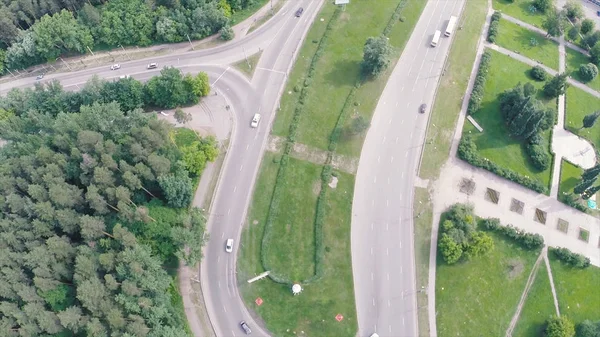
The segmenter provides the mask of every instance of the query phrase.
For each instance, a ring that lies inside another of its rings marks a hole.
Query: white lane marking
[[[403,272],[403,268],[404,267],[400,266],[400,271],[401,275]]]
[[[393,326],[389,325],[389,332],[391,335],[392,331],[392,327]]]
[[[211,85],[213,87],[230,68],[231,67],[227,67],[221,74]]]
[[[401,178],[405,177],[404,176],[404,172],[401,173]]]
[[[386,223],[386,230],[389,230],[389,223]]]
[[[374,223],[371,223],[371,230],[375,229],[374,228]]]
[[[374,178],[374,183],[376,183],[377,179],[376,175]]]
[[[398,107],[399,103],[400,102],[396,102],[396,107]]]
[[[390,179],[388,176],[387,180],[388,186],[390,183]]]
[[[235,336],[235,334],[233,330],[231,330],[232,334],[232,336]]]
[[[386,200],[386,206],[390,207],[389,206],[389,200]]]
[[[371,273],[371,280],[374,281],[374,273]]]
[[[389,124],[391,124],[393,119],[390,119],[388,123]]]
[[[407,104],[407,108],[410,106],[411,102],[408,102]]]
[[[405,158],[409,157],[408,156],[408,152],[405,153]]]
[[[246,149],[247,151],[249,148],[249,144],[247,144]]]
[[[399,138],[400,137],[396,137],[395,143],[398,144]]]
[[[404,88],[404,86],[403,86],[400,91],[401,92],[403,92]]]
[[[373,248],[371,248],[370,251],[371,251],[371,255],[373,255]]]
[[[217,261],[218,263],[220,260],[220,256],[218,256]]]
[[[384,135],[382,142],[382,144],[385,143],[386,138]]]
[[[408,77],[410,75],[412,68],[412,64],[408,71]]]
[[[223,231],[221,238],[224,238],[224,234],[225,234]]]
[[[384,105],[387,103],[384,101],[383,104]]]
[[[372,202],[372,206],[374,206],[375,200],[373,198]]]
[[[237,186],[234,186],[234,188],[233,192],[235,193],[237,189]]]
[[[377,162],[379,163],[380,161],[381,156],[378,156]]]
[[[405,326],[405,318],[404,317],[402,318],[403,326]]]
[[[372,301],[373,306],[375,306],[375,298],[373,298]]]
[[[225,313],[227,313],[226,308],[223,304],[223,309]]]
[[[387,280],[389,281],[390,280],[390,276],[388,272],[387,274]]]
[[[399,248],[402,248],[402,241],[398,241],[399,243]]]
[[[388,298],[388,307],[391,307],[391,302]]]
[[[410,135],[410,139],[412,139],[413,135],[413,131],[411,131]]]
[[[386,255],[390,256],[389,255],[389,248],[386,248]]]
[[[218,288],[221,289],[221,284],[219,280],[218,284]]]
[[[393,163],[394,159],[394,157],[391,157],[391,163]]]
[[[399,197],[400,197],[400,201],[402,201],[402,194],[400,194]]]
[[[230,215],[231,211],[231,209],[228,209],[228,210],[227,214]]]
[[[401,120],[401,126],[403,124],[403,120]]]

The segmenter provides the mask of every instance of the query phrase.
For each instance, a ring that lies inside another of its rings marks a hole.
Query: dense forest
[[[107,83],[96,78],[89,81],[79,93],[65,92],[57,81],[37,86],[33,89],[13,90],[9,96],[0,99],[0,138],[7,142],[0,149],[0,322],[0,335],[7,336],[183,337],[189,336],[173,277],[178,261],[193,265],[200,261],[206,220],[200,209],[188,207],[193,195],[193,182],[208,160],[214,160],[218,152],[213,138],[202,139],[189,129],[177,129],[138,108],[150,97],[142,84],[130,78]],[[137,88],[141,101],[130,101],[126,90],[112,101],[104,96],[116,91],[115,85]],[[165,79],[159,75],[150,81],[158,91]],[[122,109],[118,99],[131,106]]]
[[[0,0],[0,75],[8,69],[21,69],[32,65],[54,60],[59,56],[65,54],[85,53],[98,46],[113,47],[133,45],[146,46],[156,42],[180,42],[189,39],[200,39],[223,30],[230,30],[232,13],[251,6],[256,0],[72,0]]]

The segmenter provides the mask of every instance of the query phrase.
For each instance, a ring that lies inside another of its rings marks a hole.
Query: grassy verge
[[[520,20],[541,28],[545,17],[543,14],[536,11],[531,11],[533,1],[529,0],[493,0],[493,8],[507,14]]]
[[[553,69],[557,70],[559,66],[559,59],[558,44],[552,40],[546,39],[541,35],[526,28],[520,26],[502,18],[499,22],[498,33],[496,44],[505,48],[519,53],[533,60],[540,62]]]
[[[441,78],[431,116],[430,125],[427,133],[425,149],[419,174],[423,179],[434,179],[438,177],[441,167],[448,157],[456,123],[458,118],[462,103],[462,97],[466,91],[472,66],[475,59],[478,39],[485,20],[487,5],[486,1],[472,0],[467,0],[461,21],[462,29],[456,30],[449,56],[445,75]]]
[[[266,22],[278,13],[281,8],[282,8],[286,1],[287,0],[280,0],[273,6],[272,10],[268,11],[252,24],[248,30],[247,34],[249,34],[260,27]]]
[[[249,77],[251,80],[252,78],[259,60],[262,54],[262,50],[261,52],[255,54],[251,56],[246,60],[245,59],[241,61],[234,63],[233,66]]]
[[[566,64],[567,70],[572,78],[585,84],[591,88],[600,91],[600,77],[596,76],[592,81],[585,83],[581,78],[579,73],[579,69],[582,64],[586,64],[590,63],[590,59],[585,55],[581,53],[570,48],[566,48]]]
[[[498,95],[504,91],[512,88],[519,83],[531,82],[536,88],[541,89],[542,83],[531,81],[528,76],[530,67],[505,55],[491,50],[492,56],[489,72],[485,87],[484,96],[481,103],[481,107],[473,116],[484,131],[480,133],[471,123],[466,122],[463,131],[463,135],[471,134],[477,146],[477,150],[482,157],[487,158],[502,167],[508,168],[520,174],[537,180],[549,188],[552,171],[552,167],[542,171],[535,169],[529,161],[521,142],[509,136],[499,110]],[[549,107],[556,109],[556,104],[554,100],[546,100],[542,95],[540,90],[537,97]],[[550,141],[550,130],[542,133],[547,145]]]
[[[415,188],[414,201],[414,213],[416,217],[414,224],[415,246],[416,281],[416,289],[428,288],[429,259],[431,240],[431,233],[433,217],[432,205],[430,201],[430,194],[426,189],[420,188]],[[418,329],[420,336],[428,336],[430,335],[428,318],[429,319],[427,306],[428,302],[428,296],[424,291],[417,294],[418,320]]]
[[[529,292],[517,323],[512,335],[514,337],[530,337],[543,336],[543,331],[545,327],[545,322],[551,315],[556,315],[549,277],[545,263],[541,262],[537,271],[535,280]]]
[[[595,97],[588,93],[578,88],[572,86],[567,89],[566,95],[565,128],[581,137],[585,138],[593,144],[598,152],[600,149],[600,123],[596,123],[592,128],[585,128],[580,130],[584,116],[593,112],[600,107],[600,99]]]
[[[232,25],[234,25],[243,21],[259,10],[262,7],[270,0],[254,0],[250,6],[242,10],[241,10],[234,12],[231,18]],[[281,3],[284,0],[280,0]]]
[[[596,321],[600,315],[600,310],[598,304],[600,301],[600,291],[597,290],[600,283],[600,268],[592,266],[585,269],[575,269],[568,266],[550,256],[550,262],[555,286],[559,303],[559,307],[561,314],[570,317],[576,325],[587,319]]]
[[[507,241],[492,232],[486,232],[494,238],[495,248],[488,255],[450,266],[445,264],[438,255],[436,282],[436,303],[438,336],[480,336],[484,332],[484,336],[504,336],[528,278],[531,269],[537,257],[535,252],[525,251],[517,245]]]
[[[327,48],[316,66],[315,76],[311,79],[304,78],[308,65],[299,64],[292,72],[286,92],[293,92],[282,97],[281,108],[274,124],[273,133],[280,136],[287,136],[294,109],[299,95],[299,88],[309,82],[311,86],[309,98],[305,103],[305,112],[299,123],[297,141],[326,151],[329,144],[329,137],[336,124],[339,114],[351,90],[359,79],[363,48],[366,39],[371,36],[379,36],[389,20],[390,16],[400,1],[383,1],[374,7],[370,1],[356,1],[343,12],[332,29]],[[357,92],[356,102],[360,102],[359,113],[371,116],[376,102],[387,80],[387,76],[381,76],[378,80],[364,84]],[[424,3],[407,0],[406,14],[401,14],[407,18],[414,17],[415,22]],[[404,27],[407,36],[412,30],[414,22],[396,23],[396,27]],[[359,154],[360,146],[349,152],[355,155]],[[345,154],[343,140],[340,144],[340,152]],[[392,32],[390,40],[394,42],[395,38]],[[326,9],[334,5],[324,4]],[[325,25],[317,21],[315,25]],[[369,102],[362,102],[365,97]],[[302,72],[298,76],[295,72]],[[307,41],[311,41],[310,35]]]
[[[354,177],[344,173],[338,173],[338,184],[336,188],[329,190],[323,238],[325,247],[324,275],[319,282],[304,286],[303,293],[299,296],[292,296],[291,291],[287,286],[275,283],[268,278],[251,284],[244,283],[240,288],[243,296],[250,308],[256,311],[266,323],[267,328],[277,336],[353,336],[357,328],[354,302],[350,247],[350,220]],[[238,266],[241,280],[248,279],[263,271],[260,261],[261,241],[278,165],[272,161],[278,154],[267,153],[263,161],[248,219],[249,225],[243,233]],[[306,162],[300,162],[302,166],[313,166],[312,170],[318,171],[320,167]],[[339,313],[345,317],[342,322],[337,322],[333,317]],[[259,296],[265,301],[261,306],[257,306],[254,301]],[[313,218],[303,221],[312,226]],[[292,248],[288,254],[296,252]]]

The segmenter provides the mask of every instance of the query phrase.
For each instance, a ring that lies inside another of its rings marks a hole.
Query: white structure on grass
[[[292,289],[293,295],[296,296],[294,295],[298,295],[302,292],[302,288],[301,285],[296,283],[297,284],[293,284]]]

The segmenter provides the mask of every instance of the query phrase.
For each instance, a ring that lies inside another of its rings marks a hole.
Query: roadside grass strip
[[[529,0],[494,0],[492,5],[494,9],[500,11],[537,27],[541,28],[545,19],[545,15],[538,11],[533,8],[533,1]]]
[[[600,317],[600,293],[599,289],[600,281],[600,268],[593,266],[583,269],[574,268],[567,265],[558,260],[550,253],[549,258],[555,287],[559,304],[560,313],[569,317],[576,325],[587,319],[597,321]],[[589,243],[593,245],[598,243]]]
[[[600,99],[576,87],[571,86],[567,88],[566,95],[565,128],[579,136],[586,139],[592,143],[597,151],[600,151],[600,123],[595,123],[593,127],[589,128],[581,128],[583,124],[583,118],[587,115],[595,111],[600,110]]]
[[[498,32],[496,39],[496,44],[507,49],[521,54],[535,61],[537,61],[555,70],[558,70],[559,64],[559,55],[558,44],[552,40],[545,38],[538,33],[518,25],[505,19],[500,19],[499,23]]]
[[[578,81],[583,83],[596,91],[600,91],[600,76],[596,76],[592,81],[586,82],[582,79],[579,72],[580,66],[586,64],[591,63],[590,58],[583,54],[570,48],[566,48],[566,64],[567,70],[572,78]]]
[[[463,137],[470,134],[476,145],[479,156],[488,160],[503,168],[512,170],[518,174],[536,180],[549,189],[552,171],[552,166],[544,171],[539,171],[529,162],[522,142],[510,136],[501,115],[499,108],[499,94],[506,90],[514,87],[519,83],[532,83],[538,90],[537,96],[546,106],[556,109],[556,101],[543,98],[541,90],[543,83],[535,82],[529,78],[529,71],[531,67],[498,52],[492,50],[488,50],[492,55],[483,97],[480,107],[472,116],[483,129],[481,133],[470,123],[466,122],[463,129]],[[550,145],[551,129],[542,134],[546,144]]]
[[[463,15],[459,22],[463,29],[455,31],[453,41],[448,58],[445,74],[441,78],[430,118],[419,176],[425,179],[436,179],[439,175],[442,165],[448,160],[452,139],[462,104],[462,98],[466,91],[477,48],[477,43],[486,18],[487,6],[486,1],[474,0],[467,0]]]
[[[538,268],[534,282],[529,292],[512,336],[515,337],[528,337],[543,336],[546,321],[551,315],[556,315],[550,282],[546,265],[543,261]]]
[[[414,208],[413,213],[415,217],[414,224],[414,241],[416,272],[416,289],[428,288],[429,263],[431,240],[431,234],[433,219],[433,211],[428,190],[423,188],[415,188],[414,193]],[[427,306],[428,300],[428,296],[424,291],[417,294],[418,320],[418,329],[420,336],[430,336],[428,313]]]
[[[451,265],[444,264],[442,257],[438,254],[437,261],[436,286],[436,304],[438,337],[452,336],[480,336],[483,332],[484,336],[504,336],[515,310],[539,252],[525,250],[515,243],[511,242],[492,232],[485,232],[493,238],[495,246],[493,250],[487,255]],[[443,216],[440,223],[444,221]]]

